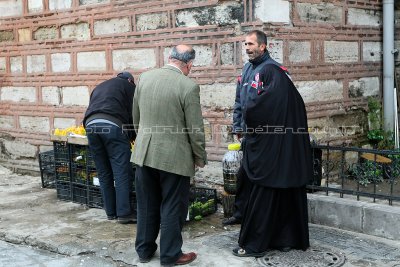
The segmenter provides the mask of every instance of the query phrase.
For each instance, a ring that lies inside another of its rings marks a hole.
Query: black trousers
[[[188,211],[190,178],[145,166],[141,167],[138,166],[136,170],[136,192],[138,209],[137,212],[137,232],[135,246],[137,252],[140,258],[149,258],[157,249],[156,239],[160,230],[160,261],[162,265],[171,264],[175,263],[182,254],[182,247],[183,241],[181,233]]]
[[[235,197],[234,207],[234,211],[233,216],[241,221],[243,220],[244,210],[246,206],[251,189],[251,184],[247,178],[246,174],[244,170],[243,166],[241,166],[238,171],[237,176],[237,189]]]

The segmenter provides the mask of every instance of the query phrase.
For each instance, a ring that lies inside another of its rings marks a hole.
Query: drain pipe
[[[394,100],[394,0],[383,0],[383,107],[384,127],[385,131],[389,131],[394,132],[394,114],[395,110],[394,103],[393,98]],[[396,110],[397,113],[397,107]]]

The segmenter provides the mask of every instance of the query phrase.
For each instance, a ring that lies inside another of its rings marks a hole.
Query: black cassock
[[[247,134],[245,135],[243,165],[244,172],[243,177],[249,188],[249,195],[242,222],[239,240],[239,246],[247,250],[255,252],[262,252],[268,249],[288,247],[306,250],[309,246],[306,184],[312,177],[312,160],[305,106],[302,98],[283,68],[272,64],[267,64],[255,75],[251,90],[256,90],[256,94],[248,100],[244,114],[244,118],[247,128]]]

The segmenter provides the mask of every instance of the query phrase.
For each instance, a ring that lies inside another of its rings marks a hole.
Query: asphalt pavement
[[[29,176],[16,174],[0,166],[0,241],[0,266],[118,266],[160,266],[158,250],[150,263],[140,264],[134,248],[136,224],[123,225],[107,220],[104,211],[100,209],[90,208],[80,204],[57,200],[55,189],[41,188],[40,176]],[[345,266],[367,266],[400,267],[400,242],[314,224],[310,224],[310,235],[311,247],[306,251],[293,250],[289,252],[269,251],[263,258],[239,258],[232,255],[231,250],[236,246],[240,227],[236,226],[223,227],[220,222],[224,217],[220,206],[218,212],[199,221],[187,222],[183,231],[184,244],[183,248],[184,252],[195,251],[199,257],[188,266]]]

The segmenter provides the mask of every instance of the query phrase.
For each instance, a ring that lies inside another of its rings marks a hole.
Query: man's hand
[[[195,164],[195,168],[198,167],[199,168],[203,168],[205,166],[204,161],[203,163],[199,163]]]

